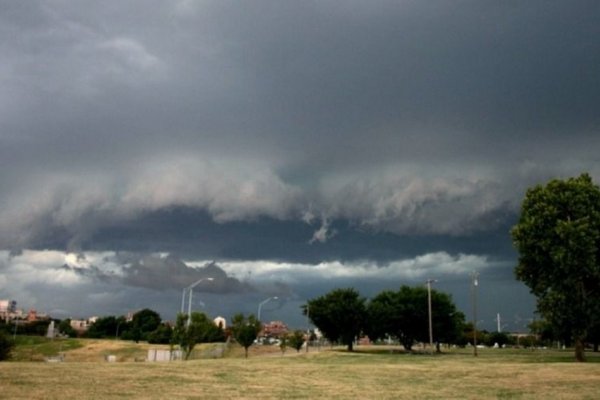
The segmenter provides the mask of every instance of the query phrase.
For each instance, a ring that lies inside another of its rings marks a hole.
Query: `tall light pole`
[[[429,331],[429,338],[430,350],[432,354],[433,352],[433,338],[432,317],[432,312],[431,291],[431,284],[437,281],[435,280],[429,279],[426,281],[428,293],[428,309]]]
[[[186,290],[190,291],[189,292],[188,305],[187,322],[187,326],[188,328],[191,323],[191,310],[192,300],[193,288],[197,286],[199,284],[204,281],[213,281],[213,280],[213,277],[205,278],[200,279],[189,286],[185,289],[184,290],[184,295]],[[183,302],[182,300],[182,304],[183,306]]]
[[[257,315],[259,323],[261,320],[261,309],[263,305],[272,300],[276,300],[279,298],[276,296],[272,296],[274,297],[270,297],[264,300],[260,303],[259,303]]]
[[[308,353],[309,349],[308,350],[310,338],[310,328],[309,303],[307,302],[306,310],[307,312],[307,330],[306,349],[306,353]]]
[[[187,290],[187,286],[186,288],[183,288],[182,292],[181,309],[180,313],[183,314],[185,310],[185,295]]]
[[[122,322],[123,321],[119,321],[117,325],[116,330],[115,339],[118,339],[119,332],[119,328]]]
[[[473,272],[472,277],[472,296],[473,318],[473,333],[474,353],[474,357],[478,356],[477,343],[477,294],[478,280],[479,272]]]

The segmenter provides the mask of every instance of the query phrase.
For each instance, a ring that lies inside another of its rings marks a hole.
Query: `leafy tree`
[[[355,339],[361,332],[365,323],[366,313],[365,299],[353,288],[346,289],[336,289],[323,296],[308,301],[308,309],[304,307],[304,314],[308,313],[310,319],[314,325],[318,327],[326,338],[332,342],[340,342],[348,347],[348,351],[353,351],[353,343]]]
[[[98,318],[94,323],[92,323],[89,327],[86,333],[86,336],[92,338],[111,338],[117,336],[118,332],[117,331],[119,328],[121,332],[125,333],[128,330],[127,326],[129,325],[125,322],[125,317],[107,316]]]
[[[147,338],[149,343],[154,344],[169,344],[173,335],[173,331],[172,327],[165,323],[161,323],[156,330],[148,334]]]
[[[43,336],[47,335],[48,327],[51,321],[49,319],[45,320],[39,320],[28,322],[22,325],[19,325],[19,330],[21,334],[30,335]]]
[[[11,330],[11,326],[8,321],[6,321],[2,319],[0,319],[0,332],[3,332],[8,334]],[[12,323],[14,324],[14,322]],[[14,327],[14,325],[12,326]]]
[[[487,346],[495,346],[496,344],[500,347],[502,347],[508,344],[511,344],[512,342],[511,338],[504,332],[492,332],[487,334],[483,341]]]
[[[367,323],[365,329],[368,336],[373,341],[383,338],[388,335],[395,337],[401,342],[407,351],[411,351],[415,341],[428,342],[429,336],[428,291],[423,287],[416,287],[402,286],[399,291],[383,291],[370,301],[367,310]],[[432,315],[432,328],[438,351],[440,342],[458,342],[462,334],[464,322],[464,315],[456,309],[450,295],[431,289]]]
[[[600,337],[600,321],[598,322],[594,322],[590,327],[588,331],[588,333],[587,340],[593,344],[593,349],[594,353],[599,351]]]
[[[287,338],[288,344],[298,352],[300,352],[300,350],[305,342],[305,334],[303,331],[299,330],[295,330],[295,331],[287,336]]]
[[[77,332],[72,328],[71,323],[71,319],[66,319],[61,321],[58,325],[58,328],[59,332],[72,338],[77,336]]]
[[[11,353],[15,345],[13,341],[11,340],[9,336],[2,332],[0,332],[0,361],[2,361],[10,359],[11,355]]]
[[[178,313],[176,324],[173,333],[173,342],[178,344],[181,348],[185,355],[187,361],[197,343],[202,343],[219,342],[225,340],[225,335],[223,329],[219,326],[215,325],[213,321],[208,318],[205,313],[192,312],[190,324],[187,324],[188,318],[186,314]]]
[[[572,338],[575,345],[575,356],[578,361],[585,361],[584,342],[589,330],[600,317],[597,307],[600,302],[600,190],[588,174],[583,174],[578,177],[565,180],[552,180],[544,186],[538,185],[528,190],[522,205],[520,219],[511,232],[514,243],[519,253],[519,259],[515,271],[517,278],[525,283],[537,298],[537,310],[552,326],[559,336]]]
[[[232,324],[231,328],[234,339],[245,349],[245,357],[248,358],[248,348],[253,344],[262,328],[260,321],[257,320],[255,316],[251,314],[246,318],[242,313],[235,315],[232,319]]]
[[[538,338],[537,342],[540,344],[549,344],[555,340],[565,340],[560,337],[558,333],[554,328],[547,320],[543,319],[537,319],[528,324],[528,329],[534,336]]]
[[[283,356],[284,355],[288,345],[288,336],[286,335],[284,335],[280,338],[280,342],[279,346]]]
[[[140,340],[147,340],[149,334],[157,329],[161,323],[161,317],[157,312],[150,309],[143,309],[133,315],[131,323],[131,327],[134,332],[139,334],[138,340],[136,342]]]
[[[432,320],[434,340],[436,343],[437,352],[440,352],[440,343],[451,343],[458,344],[462,338],[465,322],[465,315],[457,309],[450,294],[445,293],[432,289],[431,293],[432,301]]]

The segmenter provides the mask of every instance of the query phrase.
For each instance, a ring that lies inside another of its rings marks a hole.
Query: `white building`
[[[216,326],[220,326],[222,329],[226,329],[226,319],[220,316],[217,316],[213,321]]]
[[[84,332],[88,330],[89,326],[93,324],[99,318],[95,316],[87,319],[71,319],[70,324],[73,329],[79,332]]]
[[[17,302],[14,300],[3,299],[5,300],[0,300],[0,318],[6,319],[7,320],[17,312],[16,306]]]

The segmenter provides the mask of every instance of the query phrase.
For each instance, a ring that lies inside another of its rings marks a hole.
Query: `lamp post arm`
[[[206,281],[212,281],[215,279],[211,277],[207,277],[209,278],[202,278],[192,284],[185,289],[184,288],[184,293],[183,297],[185,297],[185,290],[186,290],[190,291],[189,292],[188,304],[187,323],[188,328],[191,322],[191,312],[192,298],[193,288],[200,284],[201,282]],[[183,309],[183,298],[182,300],[182,311]]]
[[[272,297],[270,297],[266,299],[260,303],[259,304],[258,308],[257,317],[259,322],[262,320],[260,319],[261,313],[261,309],[263,305],[272,300],[279,298],[276,296]]]

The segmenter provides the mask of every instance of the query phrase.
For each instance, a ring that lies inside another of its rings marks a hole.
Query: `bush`
[[[2,361],[10,359],[11,355],[11,353],[15,345],[13,341],[7,335],[2,332],[0,332],[0,361]]]
[[[486,346],[491,347],[496,345],[496,344],[501,347],[512,344],[512,340],[506,333],[502,332],[493,332],[486,335],[485,340],[484,342]]]
[[[148,334],[147,339],[148,343],[155,344],[170,344],[173,332],[170,326],[164,324],[160,324],[156,330]]]

